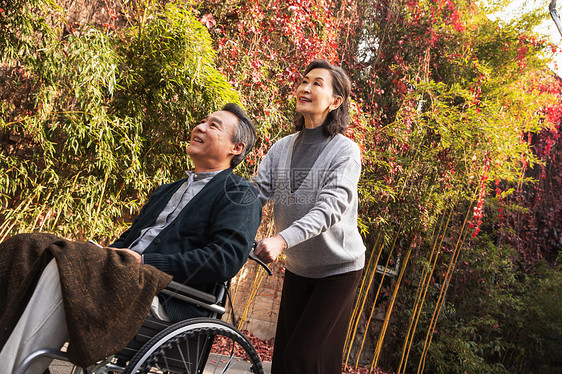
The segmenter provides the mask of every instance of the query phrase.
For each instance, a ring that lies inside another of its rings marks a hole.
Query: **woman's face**
[[[332,82],[332,77],[329,70],[321,68],[316,68],[307,73],[302,80],[296,91],[296,110],[304,116],[306,124],[307,117],[313,119],[315,123],[317,121],[322,121],[316,125],[321,125],[330,111],[336,108],[341,100],[341,98],[334,96]]]

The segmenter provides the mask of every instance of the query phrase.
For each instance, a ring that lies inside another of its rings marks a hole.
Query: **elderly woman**
[[[364,266],[365,248],[357,227],[358,185],[361,169],[360,148],[351,140],[341,134],[348,126],[348,112],[351,83],[344,71],[324,60],[315,60],[306,67],[303,78],[296,92],[296,109],[295,124],[297,132],[276,142],[262,161],[253,182],[258,189],[262,203],[273,199],[274,221],[277,235],[260,240],[255,250],[256,255],[266,262],[274,261],[283,250],[286,256],[286,269],[275,340],[272,368],[272,374],[320,374],[341,373],[342,353],[356,290]]]

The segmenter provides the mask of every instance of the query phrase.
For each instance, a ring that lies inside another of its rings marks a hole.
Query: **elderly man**
[[[232,169],[241,162],[253,147],[255,140],[255,128],[240,106],[228,103],[220,110],[209,115],[193,129],[187,152],[195,167],[186,178],[157,188],[127,231],[107,249],[96,249],[92,245],[65,241],[49,234],[24,234],[11,238],[0,246],[0,274],[14,272],[14,258],[18,258],[20,249],[29,247],[33,257],[28,263],[38,263],[37,258],[53,258],[43,270],[25,309],[19,318],[6,318],[6,310],[0,310],[0,324],[11,326],[10,331],[0,333],[0,361],[5,372],[14,372],[29,354],[39,348],[60,348],[66,341],[70,341],[69,356],[82,365],[93,357],[82,360],[80,349],[71,350],[71,345],[81,346],[89,337],[92,331],[85,332],[86,338],[77,337],[74,328],[80,329],[79,321],[94,318],[89,314],[102,314],[106,307],[108,317],[121,312],[106,306],[98,293],[90,291],[98,284],[110,287],[109,293],[116,293],[108,302],[118,299],[117,305],[127,311],[134,308],[145,315],[149,307],[152,315],[165,320],[175,321],[203,315],[196,307],[179,301],[153,298],[154,294],[169,282],[169,274],[177,281],[211,293],[215,284],[232,278],[246,261],[261,219],[261,205],[253,188],[246,180],[233,174]],[[48,367],[50,360],[45,359],[34,364],[30,372],[41,373]],[[87,295],[77,303],[73,295],[77,288]],[[148,302],[139,302],[147,292],[150,298]],[[45,251],[37,252],[38,243],[46,247]],[[126,317],[115,317],[117,326]],[[7,285],[0,280],[1,293]],[[84,263],[88,264],[77,272],[77,267]],[[98,347],[85,347],[90,350]]]

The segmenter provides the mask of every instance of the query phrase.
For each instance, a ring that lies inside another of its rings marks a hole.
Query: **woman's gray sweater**
[[[327,143],[297,189],[291,193],[291,162],[294,144],[298,134],[292,134],[276,142],[262,161],[253,182],[258,189],[262,204],[272,199],[274,203],[274,224],[277,231],[287,242],[288,247],[285,251],[287,269],[300,276],[318,278],[359,270],[364,267],[365,255],[365,247],[357,228],[357,217],[358,201],[357,186],[361,171],[360,148],[350,139],[340,134],[333,136]]]

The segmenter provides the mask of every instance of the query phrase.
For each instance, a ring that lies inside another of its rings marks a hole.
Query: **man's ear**
[[[229,155],[233,155],[233,156],[241,154],[244,150],[245,148],[245,144],[243,143],[237,143],[239,144],[235,144],[233,148],[230,150]]]

